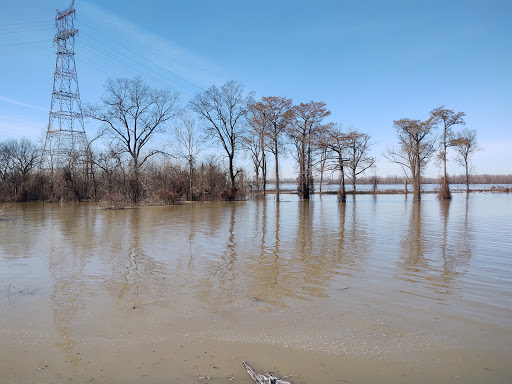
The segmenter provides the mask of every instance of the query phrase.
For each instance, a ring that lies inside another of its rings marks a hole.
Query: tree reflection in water
[[[119,308],[131,308],[135,305],[141,312],[154,305],[167,306],[170,296],[170,290],[169,281],[166,277],[168,273],[167,265],[165,261],[157,259],[152,255],[158,253],[154,248],[162,234],[158,226],[153,226],[151,213],[140,209],[134,209],[124,213],[125,221],[120,223],[116,219],[116,224],[123,224],[122,230],[116,225],[108,225],[104,228],[105,232],[105,238],[117,239],[110,252],[105,254],[111,259],[105,261],[110,269],[110,277],[104,281],[105,288],[115,300]]]
[[[91,260],[91,255],[86,251],[89,249],[88,238],[86,234],[94,231],[94,220],[89,210],[73,205],[60,210],[59,208],[53,213],[59,217],[53,220],[54,224],[50,233],[49,245],[48,266],[53,282],[52,292],[50,296],[52,305],[54,324],[57,334],[61,338],[55,342],[56,347],[62,351],[66,357],[67,361],[71,365],[74,375],[78,370],[81,359],[76,353],[77,345],[75,323],[80,317],[79,313],[85,309],[86,305],[85,299],[87,282],[84,273],[87,262]]]
[[[402,292],[414,295],[431,298],[441,303],[445,300],[442,295],[453,293],[456,288],[460,277],[471,256],[471,240],[467,225],[467,216],[468,208],[466,203],[464,217],[459,213],[452,219],[450,215],[452,200],[438,200],[429,202],[411,201],[408,228],[401,242],[401,259],[397,263],[400,269],[396,276],[410,284],[402,287]],[[432,204],[439,204],[439,216],[428,210]],[[463,225],[459,230],[456,225],[459,219]],[[431,294],[426,293],[425,289],[431,292]]]

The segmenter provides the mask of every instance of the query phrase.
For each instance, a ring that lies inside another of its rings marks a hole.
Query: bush
[[[108,193],[104,195],[100,202],[101,205],[103,209],[116,210],[120,209],[124,209],[126,206],[126,200],[125,198],[122,194],[114,192],[112,193]]]
[[[172,205],[176,203],[179,199],[178,200],[178,196],[176,193],[170,192],[167,190],[161,189],[154,192],[152,198],[147,202],[153,205]]]

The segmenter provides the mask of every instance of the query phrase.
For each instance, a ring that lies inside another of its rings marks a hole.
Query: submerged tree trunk
[[[234,188],[235,186],[235,175],[233,167],[233,156],[230,155],[229,158],[229,171],[231,187]]]
[[[469,193],[469,171],[468,162],[466,158],[465,160],[465,168],[466,174],[465,178],[466,184],[466,192]]]
[[[301,157],[300,164],[300,172],[299,189],[299,193],[302,199],[310,199],[309,183],[309,179],[307,170],[308,164],[306,158],[306,153],[305,144],[301,142],[300,159]]]
[[[260,184],[259,171],[259,167],[255,167],[255,175],[256,191],[259,192],[260,192]]]
[[[449,179],[447,176],[443,176],[441,181],[441,185],[439,193],[439,198],[444,199],[446,200],[451,199],[451,193],[449,187]]]
[[[441,182],[441,187],[439,193],[439,198],[444,199],[451,199],[451,193],[449,187],[449,180],[447,174],[447,167],[446,165],[447,161],[446,157],[447,151],[447,133],[446,126],[444,130],[443,141],[443,150],[442,154],[443,166],[443,176]]]
[[[418,171],[417,171],[413,181],[413,199],[416,200],[420,200],[421,198],[421,177],[418,168]]]
[[[188,190],[188,197],[189,201],[192,201],[193,199],[192,182],[193,184],[193,162],[190,158],[189,162],[189,166],[188,185],[189,192]]]
[[[319,188],[319,192],[322,193],[323,180],[324,170],[324,166],[322,162],[321,161],[320,172]]]
[[[340,177],[340,189],[338,199],[341,202],[346,202],[345,178],[344,173],[344,167],[342,155],[343,154],[339,153],[339,157]]]
[[[262,151],[262,179],[263,189],[263,193],[264,197],[266,195],[267,183],[267,167],[265,151],[263,149]]]
[[[321,151],[320,166],[320,177],[319,192],[322,193],[323,182],[324,176],[325,166],[327,159],[327,147],[323,147]]]
[[[375,194],[377,190],[378,181],[377,176],[373,176],[370,180],[371,180],[372,186],[372,192]]]
[[[280,189],[279,169],[279,164],[278,160],[279,160],[277,147],[276,146],[274,155],[275,157],[275,172],[276,182],[275,187],[276,201],[279,202],[280,198],[280,193],[279,189]]]
[[[140,180],[138,159],[137,157],[133,157],[133,167],[131,176],[129,180],[130,185],[129,188],[131,195],[131,199],[133,203],[137,203],[139,201],[140,195]]]

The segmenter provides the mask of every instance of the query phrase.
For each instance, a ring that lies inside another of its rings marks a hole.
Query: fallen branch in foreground
[[[243,362],[243,363],[247,371],[256,384],[291,384],[290,382],[286,381],[274,376],[269,373],[265,374],[259,374],[255,373],[253,369],[244,361]]]

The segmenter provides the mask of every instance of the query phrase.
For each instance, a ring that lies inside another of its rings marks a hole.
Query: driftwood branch
[[[244,360],[243,363],[248,373],[256,384],[292,384],[289,382],[281,379],[267,372],[264,374],[257,374]]]
[[[7,296],[9,298],[11,295],[11,290],[12,288],[17,291],[15,292],[14,293],[14,294],[23,292],[20,290],[13,285],[13,282],[10,282],[8,286],[5,291],[5,296]]]

